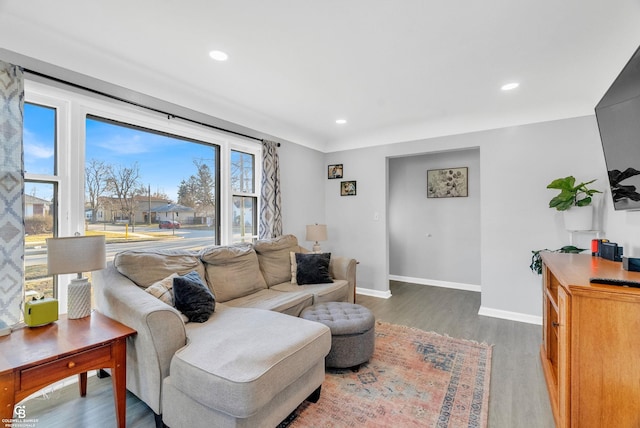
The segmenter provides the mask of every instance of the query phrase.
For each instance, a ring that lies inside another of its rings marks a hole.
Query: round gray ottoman
[[[332,336],[332,344],[331,349],[325,360],[326,366],[333,368],[348,368],[357,366],[368,361],[373,356],[375,341],[375,318],[370,310],[360,305],[343,302],[329,302],[314,305],[303,310],[300,316],[305,319],[322,323],[330,328]]]

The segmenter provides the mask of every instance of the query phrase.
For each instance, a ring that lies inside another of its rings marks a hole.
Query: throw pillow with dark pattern
[[[297,267],[296,274],[296,281],[298,285],[332,283],[333,281],[329,273],[329,266],[331,253],[295,253]]]
[[[189,321],[202,323],[208,320],[215,309],[215,297],[201,279],[197,272],[193,271],[183,276],[179,276],[173,279],[173,288],[175,305],[178,310],[188,317]]]

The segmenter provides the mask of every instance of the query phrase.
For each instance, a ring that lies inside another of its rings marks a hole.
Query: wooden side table
[[[12,419],[15,404],[47,385],[73,375],[79,374],[80,396],[86,396],[87,378],[87,371],[105,368],[111,368],[117,424],[122,428],[126,427],[126,339],[136,331],[95,311],[88,317],[70,320],[63,316],[58,321],[45,326],[19,329],[7,336],[0,338],[0,419]]]

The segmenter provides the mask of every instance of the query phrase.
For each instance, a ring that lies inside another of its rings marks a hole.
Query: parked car
[[[162,229],[180,229],[181,225],[179,222],[175,221],[168,220],[164,220],[159,222],[159,228]]]

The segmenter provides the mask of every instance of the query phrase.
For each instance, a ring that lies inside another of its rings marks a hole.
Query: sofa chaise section
[[[205,324],[191,323],[187,325],[189,343],[177,352],[171,363],[170,376],[165,379],[163,394],[164,421],[172,428],[206,426],[226,427],[231,426],[262,427],[271,428],[287,417],[293,408],[314,392],[324,379],[324,359],[331,347],[331,337],[329,329],[322,325],[275,312],[240,308],[231,308],[221,305]],[[215,323],[215,328],[209,328],[209,323]],[[303,384],[299,384],[299,379],[305,379]]]

